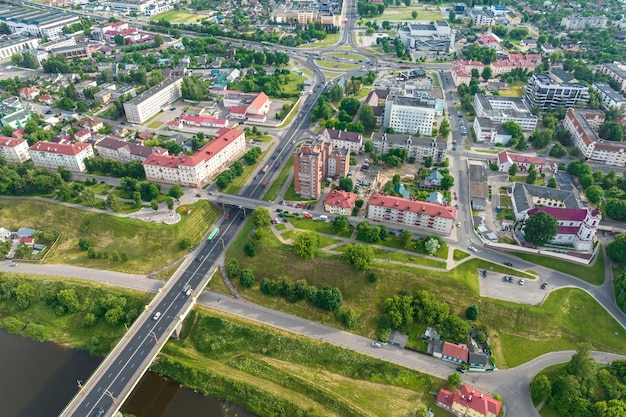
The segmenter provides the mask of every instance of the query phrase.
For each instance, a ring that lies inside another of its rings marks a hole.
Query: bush
[[[354,328],[356,325],[356,314],[354,310],[350,308],[345,309],[341,308],[343,309],[338,310],[335,314],[336,319],[346,327],[349,328]]]
[[[257,254],[259,250],[259,246],[257,242],[254,240],[249,240],[244,247],[244,251],[249,257],[253,257]]]
[[[368,278],[368,282],[372,283],[376,283],[379,279],[379,276],[377,272],[370,272],[368,275],[367,280]]]
[[[477,305],[473,305],[469,307],[468,307],[466,311],[466,316],[468,320],[470,320],[474,321],[478,319],[479,314],[479,310]]]
[[[256,279],[254,274],[252,270],[250,269],[243,269],[240,273],[240,283],[243,288],[251,288],[256,283]]]
[[[22,328],[24,327],[25,323],[24,323],[13,317],[7,317],[3,320],[2,324],[5,330],[10,334],[19,334]]]
[[[233,279],[240,275],[240,265],[237,259],[232,259],[228,264],[226,267],[226,273],[229,278]]]

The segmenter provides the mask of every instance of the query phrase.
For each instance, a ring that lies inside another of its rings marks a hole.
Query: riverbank
[[[434,399],[428,392],[437,390],[443,384],[441,380],[354,352],[263,326],[224,314],[197,308],[186,321],[181,339],[168,341],[153,370],[173,378],[178,382],[200,392],[241,405],[261,417],[274,415],[329,416],[411,416],[433,405]],[[71,280],[0,274],[0,323],[8,332],[40,340],[52,341],[99,355],[105,355],[125,332],[124,324],[129,324],[149,301],[150,295],[133,291],[113,289],[97,284],[86,286]]]

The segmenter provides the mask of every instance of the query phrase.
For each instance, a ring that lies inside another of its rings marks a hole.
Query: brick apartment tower
[[[335,178],[344,178],[347,174],[349,169],[350,151],[347,149],[334,148],[331,143],[320,139],[309,139],[294,153],[294,186],[295,192],[303,198],[317,199],[321,196],[321,181],[328,177]]]

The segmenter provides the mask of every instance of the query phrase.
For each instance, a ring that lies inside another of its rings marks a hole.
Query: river
[[[77,391],[77,381],[85,381],[101,361],[101,358],[90,357],[87,353],[70,349],[51,343],[43,343],[9,334],[0,328],[0,416],[5,417],[56,417]],[[238,406],[200,395],[154,373],[147,373],[122,408],[122,412],[131,413],[139,417],[253,417],[255,416]]]

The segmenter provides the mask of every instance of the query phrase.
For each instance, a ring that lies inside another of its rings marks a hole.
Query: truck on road
[[[262,173],[267,173],[269,169],[269,165],[265,165],[263,169],[262,168]]]

